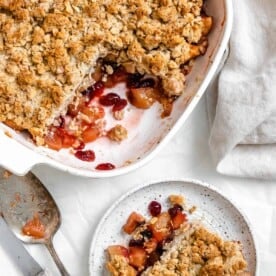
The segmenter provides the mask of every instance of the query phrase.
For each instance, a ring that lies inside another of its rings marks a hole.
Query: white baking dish
[[[179,129],[191,113],[214,76],[219,66],[228,43],[231,31],[233,17],[232,0],[206,0],[207,14],[212,16],[214,21],[213,29],[209,35],[209,46],[205,55],[197,59],[193,68],[187,80],[187,86],[185,92],[174,104],[172,112],[170,116],[164,119],[160,119],[160,106],[156,104],[148,110],[140,110],[131,108],[123,123],[129,131],[129,138],[120,144],[111,143],[105,137],[87,146],[95,151],[97,158],[93,163],[79,161],[67,150],[62,150],[58,152],[42,147],[37,147],[23,134],[17,133],[3,124],[0,124],[0,165],[12,172],[19,175],[25,174],[37,164],[46,164],[73,174],[90,177],[109,177],[124,174],[140,167],[153,158],[158,151],[166,144]],[[93,168],[99,163],[104,163],[107,162],[113,163],[117,168],[110,171],[97,171]],[[123,93],[124,87],[120,84],[116,89],[119,93]]]

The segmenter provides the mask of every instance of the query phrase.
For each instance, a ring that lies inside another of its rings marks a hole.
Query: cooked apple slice
[[[144,267],[146,263],[147,255],[145,249],[144,249],[141,247],[129,247],[129,264],[138,269],[138,270],[142,270]]]
[[[154,238],[153,238],[149,239],[150,240],[144,242],[144,247],[147,253],[149,254],[156,250],[158,243],[156,239]]]
[[[128,259],[129,257],[129,253],[128,249],[120,245],[111,245],[113,246],[109,246],[107,249],[108,254],[111,256],[117,255],[122,256]]]
[[[135,212],[132,212],[128,218],[126,223],[123,227],[123,231],[128,234],[131,234],[136,228],[138,226],[145,222],[145,218],[141,215]]]
[[[166,212],[163,212],[158,216],[156,221],[153,222],[150,226],[150,228],[153,234],[153,237],[158,241],[156,242],[161,242],[167,238],[171,233],[171,219],[170,215]]]
[[[82,135],[82,139],[84,143],[87,143],[95,141],[100,135],[100,130],[96,127],[98,126],[91,126],[89,127],[83,131]]]
[[[151,107],[154,103],[156,100],[157,96],[157,92],[155,88],[147,87],[143,87],[141,88],[131,88],[129,94],[129,99],[130,101],[135,107],[143,109],[147,109]]]
[[[187,218],[186,214],[183,213],[179,210],[178,209],[176,214],[172,219],[172,225],[174,230],[178,229],[179,227],[180,229],[181,224],[183,224],[186,220],[187,222]]]

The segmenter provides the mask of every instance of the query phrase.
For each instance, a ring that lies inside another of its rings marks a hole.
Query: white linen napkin
[[[276,4],[275,0],[233,0],[234,12],[234,23],[232,35],[230,41],[230,55],[216,82],[211,85],[207,94],[208,113],[212,123],[210,138],[210,149],[215,160],[218,172],[230,175],[264,178],[276,178]]]

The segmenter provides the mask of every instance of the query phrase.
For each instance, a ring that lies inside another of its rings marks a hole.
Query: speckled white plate
[[[208,184],[193,180],[168,180],[159,182],[147,183],[125,194],[110,207],[100,222],[94,234],[90,250],[89,261],[89,270],[91,276],[106,275],[104,264],[106,260],[105,250],[109,245],[116,244],[126,245],[130,237],[121,231],[122,226],[131,212],[136,211],[147,217],[149,216],[147,209],[148,204],[153,200],[159,201],[164,209],[168,209],[168,196],[172,194],[182,194],[186,199],[187,205],[192,207],[194,205],[198,207],[194,214],[189,216],[190,220],[199,219],[211,230],[217,233],[226,239],[240,241],[243,245],[243,252],[248,264],[248,269],[252,275],[257,275],[257,252],[252,230],[246,218],[234,203],[219,192],[216,188],[212,187]]]

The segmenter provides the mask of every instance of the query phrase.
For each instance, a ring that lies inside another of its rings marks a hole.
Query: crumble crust
[[[241,247],[239,243],[232,241],[225,241],[216,234],[212,233],[200,224],[195,223],[186,231],[187,225],[183,226],[186,228],[179,229],[173,242],[172,242],[165,246],[166,251],[161,257],[160,261],[157,261],[153,266],[148,268],[142,275],[145,276],[159,276],[163,275],[176,276],[191,276],[195,275],[204,276],[216,276],[220,275],[227,276],[235,276],[245,271],[247,264],[241,252]]]
[[[133,267],[128,264],[127,260],[124,256],[114,255],[115,256],[111,256],[111,258],[110,262],[107,263],[107,267],[110,272],[115,276],[135,276],[137,275],[136,271]]]
[[[181,71],[181,65],[201,54],[205,53],[207,45],[206,37],[212,25],[212,18],[202,15],[203,0],[71,0],[0,0],[0,120],[19,130],[26,129],[32,134],[38,144],[43,144],[43,138],[48,126],[52,124],[55,117],[65,113],[68,105],[76,95],[78,87],[86,75],[95,67],[96,61],[100,58],[106,58],[122,65],[130,72],[137,72],[155,75],[161,79],[163,90],[168,96],[176,96],[181,94],[184,89],[185,78]]]
[[[126,128],[119,124],[117,124],[117,125],[110,129],[107,133],[107,137],[111,140],[116,142],[120,142],[126,139],[127,139],[127,134],[128,136],[127,130]]]

